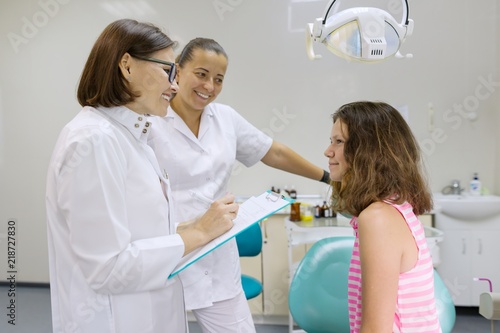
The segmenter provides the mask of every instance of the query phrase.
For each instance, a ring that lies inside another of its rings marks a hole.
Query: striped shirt
[[[409,227],[415,240],[418,250],[418,256],[416,264],[412,269],[399,275],[398,296],[394,316],[393,333],[402,333],[425,332],[440,333],[441,330],[437,314],[434,290],[434,275],[431,255],[428,249],[423,226],[413,212],[412,206],[407,202],[401,205],[391,204],[401,213]],[[361,298],[362,288],[358,230],[358,222],[356,216],[350,222],[354,230],[355,241],[349,270],[348,287],[348,300],[350,328],[351,333],[359,332],[361,324]]]

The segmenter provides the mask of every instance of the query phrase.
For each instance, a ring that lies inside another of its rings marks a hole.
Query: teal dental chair
[[[434,285],[436,302],[436,306],[441,327],[443,333],[451,333],[455,323],[456,317],[456,312],[453,300],[444,282],[439,275],[435,269],[434,272]]]
[[[300,328],[309,333],[350,333],[348,314],[347,292],[348,270],[355,237],[347,236],[322,239],[314,244],[306,254],[298,266],[290,286],[289,295],[289,310],[295,322]],[[450,333],[454,325],[456,317],[455,308],[451,297],[445,285],[434,269],[436,305],[441,328],[443,333]]]
[[[237,245],[240,257],[247,257],[256,256],[261,253],[263,240],[260,223],[254,223],[253,225],[236,236]],[[244,292],[247,300],[257,297],[262,291],[262,283],[257,279],[248,275],[242,274],[241,279]]]

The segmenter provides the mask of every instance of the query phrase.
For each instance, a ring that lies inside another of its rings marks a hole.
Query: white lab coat
[[[191,219],[203,213],[208,207],[207,202],[221,197],[226,194],[235,161],[239,161],[248,167],[260,161],[269,150],[272,144],[272,139],[247,121],[232,108],[224,104],[212,103],[204,109],[201,119],[198,137],[195,136],[175,111],[170,107],[165,117],[152,119],[152,132],[148,138],[148,142],[154,150],[161,167],[166,169],[170,175],[176,220],[182,221]],[[235,240],[233,239],[207,255],[180,273],[183,284],[187,309],[196,309],[208,307],[214,302],[230,299],[236,296],[241,290],[241,277],[239,256]]]
[[[54,332],[109,333],[140,333],[187,332],[182,286],[178,278],[167,278],[183,255],[184,245],[180,236],[174,232],[174,224],[170,219],[171,204],[166,198],[169,187],[168,181],[158,167],[153,152],[146,143],[150,127],[148,119],[124,107],[94,109],[86,106],[75,118],[64,127],[57,141],[49,167],[46,196],[52,312]]]

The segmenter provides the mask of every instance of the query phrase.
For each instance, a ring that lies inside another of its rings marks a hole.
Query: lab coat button
[[[138,117],[138,120],[141,121],[144,119],[142,117]]]
[[[139,124],[135,124],[134,127],[137,128],[139,127]]]
[[[143,129],[143,131],[142,131],[144,134],[147,133],[147,129]]]
[[[147,127],[149,127],[151,123],[150,122],[146,122],[145,125]]]

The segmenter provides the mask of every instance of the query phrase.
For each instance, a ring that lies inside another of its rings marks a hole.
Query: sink
[[[447,195],[440,193],[433,193],[433,198],[436,212],[458,219],[468,221],[484,220],[493,216],[500,214],[500,196],[491,195],[477,196],[473,196],[468,194],[456,195],[453,194]]]

